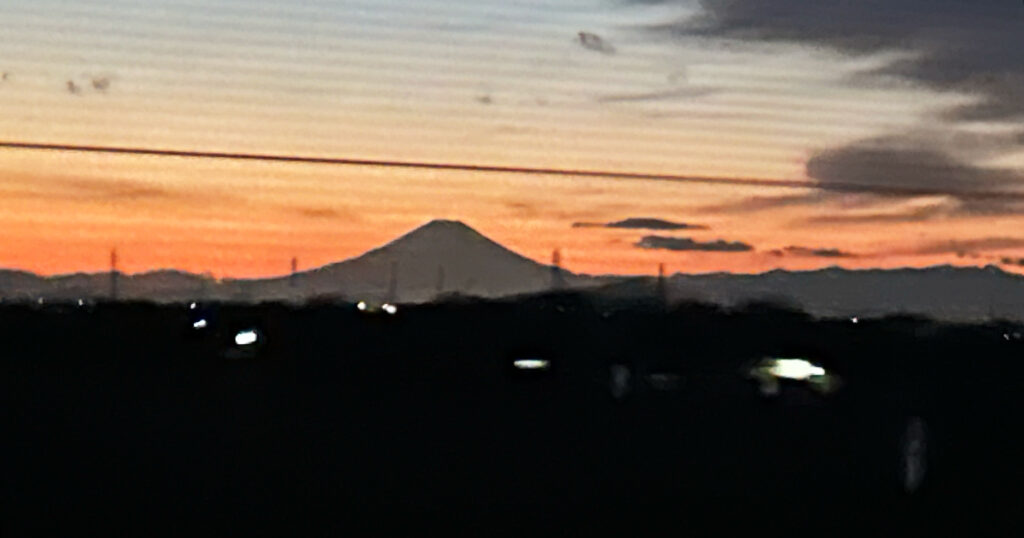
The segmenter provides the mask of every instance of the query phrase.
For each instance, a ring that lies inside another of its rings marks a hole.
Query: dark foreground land
[[[974,535],[1016,523],[1024,505],[1021,427],[1024,341],[1010,325],[945,326],[917,319],[813,320],[795,312],[761,306],[730,313],[703,306],[611,305],[573,294],[484,303],[459,302],[404,308],[394,315],[359,311],[351,305],[160,307],[142,304],[6,306],[0,308],[0,401],[3,447],[0,468],[0,536],[94,535],[99,536],[431,534],[435,531],[459,531],[477,535],[706,534],[746,528],[759,534],[795,531],[818,535],[930,534],[937,530]],[[841,390],[826,397],[789,385],[775,398],[764,398],[743,374],[751,360],[767,355],[813,358],[843,378]],[[901,428],[914,417],[927,424],[927,474],[914,495],[907,495],[901,479]],[[233,345],[236,332],[252,327],[262,334],[258,352],[250,356]],[[520,357],[548,360],[547,370],[517,370],[512,362]],[[200,317],[208,327],[192,329]]]

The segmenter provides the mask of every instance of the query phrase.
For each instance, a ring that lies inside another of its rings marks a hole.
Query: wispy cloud
[[[956,216],[956,211],[943,206],[927,206],[912,209],[904,212],[884,212],[850,213],[837,212],[809,217],[802,222],[809,224],[828,224],[832,225],[859,224],[892,224],[918,222],[933,220],[939,218],[946,218]]]
[[[706,205],[698,208],[697,212],[710,214],[723,213],[745,213],[783,208],[787,207],[808,205],[822,201],[824,197],[819,193],[814,192],[805,194],[773,196],[754,196],[731,202]]]
[[[678,238],[653,235],[644,237],[633,246],[646,249],[656,249],[676,251],[702,251],[725,252],[746,252],[754,250],[752,246],[741,242],[729,242],[722,240],[707,242],[701,242],[688,238]]]
[[[62,182],[65,190],[75,196],[92,199],[111,201],[133,200],[176,199],[184,199],[193,197],[190,193],[182,192],[146,184],[142,182],[125,180],[121,181],[93,179],[69,179]]]
[[[781,249],[772,250],[771,254],[778,256],[818,257],[827,258],[849,258],[856,257],[856,255],[836,248],[813,248],[798,246],[788,246]]]
[[[295,210],[299,215],[310,218],[319,219],[332,219],[341,217],[342,213],[335,209],[326,207],[300,207]]]
[[[986,237],[977,239],[940,241],[926,244],[915,250],[919,254],[971,253],[1024,248],[1024,238],[1012,237]]]
[[[698,87],[685,87],[683,88],[675,88],[636,93],[616,94],[601,96],[596,99],[600,102],[638,102],[661,101],[671,99],[701,97],[711,95],[720,91],[718,88]]]

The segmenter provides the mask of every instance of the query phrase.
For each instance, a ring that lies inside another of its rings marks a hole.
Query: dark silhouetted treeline
[[[2,535],[179,536],[185,534],[297,535],[416,534],[455,529],[480,535],[566,534],[619,531],[644,536],[665,525],[680,532],[740,525],[811,529],[811,520],[840,529],[913,530],[928,526],[981,532],[1021,505],[1020,422],[1024,329],[1010,324],[945,325],[914,318],[817,320],[785,307],[757,303],[734,311],[701,304],[663,305],[656,301],[614,301],[574,292],[481,302],[455,297],[437,305],[401,306],[395,315],[326,302],[305,306],[212,304],[165,306],[126,303],[0,306],[0,395],[3,413]],[[763,356],[808,357],[842,378],[842,388],[832,396],[817,396],[788,385],[779,398],[764,398],[744,372]],[[904,496],[896,480],[898,430],[907,417],[924,417],[929,427],[929,475],[918,495]],[[252,328],[262,336],[257,354],[225,359],[237,332]],[[625,393],[613,398],[613,366],[630,372]],[[516,370],[513,361],[526,358],[548,361],[544,370]]]

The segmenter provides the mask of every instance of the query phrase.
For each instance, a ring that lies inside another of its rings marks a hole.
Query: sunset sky
[[[1020,2],[992,0],[771,0],[315,0],[291,3],[265,0],[6,0],[0,7],[0,141],[271,154],[805,181],[806,189],[656,181],[0,149],[0,266],[48,274],[106,270],[111,247],[127,273],[163,268],[245,277],[286,273],[293,255],[304,269],[355,256],[435,218],[458,219],[512,249],[545,263],[557,247],[568,270],[589,273],[653,273],[662,261],[670,272],[759,272],[775,268],[880,267],[999,263],[1006,270],[1024,270],[1024,12]],[[653,230],[572,225],[620,221],[631,217],[702,225],[703,229]],[[849,186],[935,191],[929,196],[851,193]],[[604,48],[581,44],[579,31],[599,36]],[[749,248],[726,250],[720,241]]]

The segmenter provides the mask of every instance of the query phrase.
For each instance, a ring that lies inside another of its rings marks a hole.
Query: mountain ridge
[[[345,300],[369,300],[420,303],[451,295],[493,298],[541,292],[557,288],[592,288],[595,292],[633,296],[654,293],[655,276],[584,275],[536,262],[499,244],[459,220],[435,219],[417,227],[384,244],[353,257],[291,274],[263,278],[219,279],[175,269],[157,269],[133,274],[102,272],[77,272],[46,277],[18,269],[0,270],[0,299],[19,301],[43,299],[68,300],[110,298],[115,279],[119,299],[174,303],[195,300],[268,301],[302,301],[326,297]],[[947,264],[924,267],[846,269],[836,265],[805,271],[780,269],[746,274],[719,272],[692,274],[678,272],[666,277],[663,288],[668,300],[709,302],[726,306],[761,300],[789,301],[819,316],[870,316],[896,312],[919,313],[945,319],[978,319],[997,315],[1013,319],[1024,319],[1024,277],[993,265],[963,267]]]

